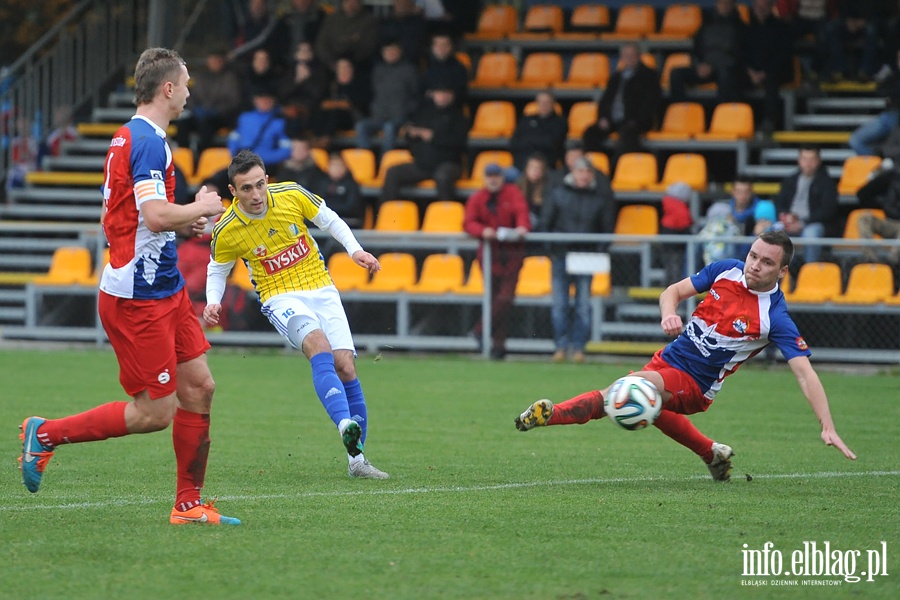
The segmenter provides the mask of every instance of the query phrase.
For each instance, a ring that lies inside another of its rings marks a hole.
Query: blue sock
[[[321,403],[336,426],[344,419],[350,419],[350,414],[345,389],[335,370],[333,354],[327,352],[323,352],[310,357],[310,364],[312,368],[313,384]]]
[[[367,409],[364,395],[358,377],[349,382],[344,382],[344,388],[346,392],[350,415],[353,420],[358,422],[362,430],[361,441],[364,445],[366,439],[367,431]]]

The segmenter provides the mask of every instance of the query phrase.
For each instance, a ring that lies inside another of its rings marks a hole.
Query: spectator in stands
[[[287,13],[281,17],[283,28],[287,34],[290,42],[289,48],[294,51],[303,43],[314,44],[326,14],[320,3],[315,0],[291,0],[291,6]],[[285,64],[289,64],[297,58],[288,54],[285,58]]]
[[[640,49],[635,42],[627,42],[621,48],[619,54],[619,69],[610,78],[607,86],[598,103],[598,121],[586,128],[583,135],[584,149],[588,151],[602,151],[605,142],[611,133],[616,132],[619,138],[616,148],[616,156],[640,150],[640,135],[650,130],[656,125],[661,101],[661,91],[658,72],[643,64],[640,59]]]
[[[739,228],[739,235],[751,236],[755,226],[754,215],[759,200],[753,192],[752,181],[747,177],[739,175],[734,179],[732,193],[729,202],[731,210],[733,222],[737,224]]]
[[[836,183],[829,175],[825,166],[822,162],[819,149],[813,146],[801,146],[798,160],[799,170],[785,179],[781,182],[780,190],[775,200],[779,221],[776,227],[784,230],[791,236],[799,235],[805,242],[814,242],[806,245],[803,250],[805,263],[818,261],[822,248],[815,240],[831,235],[836,235],[838,227],[838,195]]]
[[[260,88],[267,88],[276,93],[276,98],[281,87],[284,83],[282,71],[273,63],[270,52],[266,49],[258,49],[253,53],[251,62],[243,82],[242,88],[245,94],[250,93],[243,100],[245,108],[252,105],[252,90]]]
[[[881,218],[869,213],[863,214],[858,221],[858,227],[860,238],[865,239],[873,239],[877,234],[885,239],[900,239],[900,164],[891,163],[890,168],[884,169],[858,190],[857,194],[861,204],[865,206],[871,206],[883,209],[886,217]],[[890,247],[887,257],[888,263],[895,267],[900,265],[900,246]],[[863,256],[867,262],[877,262],[876,247],[864,247]]]
[[[554,233],[613,233],[616,216],[615,198],[608,178],[602,173],[596,171],[585,156],[574,161],[572,171],[564,177],[563,184],[551,190],[545,204],[537,230]],[[590,335],[591,317],[591,275],[570,275],[566,268],[566,254],[573,250],[590,251],[604,250],[609,244],[554,244],[551,251],[552,271],[552,301],[551,316],[554,333],[555,352],[553,356],[554,362],[563,362],[570,350],[574,362],[584,362],[584,349]],[[575,285],[574,315],[570,315],[570,288]]]
[[[687,184],[682,182],[676,182],[668,186],[661,200],[662,208],[662,215],[660,221],[660,233],[671,235],[688,235],[692,233],[693,219],[689,204],[695,191]],[[666,285],[679,281],[685,277],[685,245],[677,243],[659,245],[665,272],[665,281]]]
[[[285,121],[281,116],[276,101],[275,91],[270,87],[264,85],[255,88],[252,92],[253,110],[240,114],[235,130],[228,137],[228,147],[234,157],[242,149],[249,149],[263,157],[264,161],[274,169],[291,155],[291,143],[285,132]]]
[[[827,57],[825,65],[825,76],[834,81],[844,78],[854,78],[864,81],[870,80],[881,66],[878,24],[886,22],[890,15],[885,9],[884,2],[880,0],[837,0],[837,15],[827,23],[825,30],[825,43],[827,51]],[[848,44],[861,45],[861,56],[853,73],[847,54]]]
[[[73,114],[72,107],[68,105],[59,105],[54,109],[53,116],[53,129],[41,143],[38,150],[37,165],[42,165],[44,156],[60,156],[63,142],[72,142],[78,140],[80,136],[77,129],[73,123]]]
[[[742,52],[748,80],[752,86],[764,89],[764,118],[757,129],[769,134],[781,125],[782,111],[782,103],[780,93],[781,86],[791,81],[793,74],[793,47],[788,24],[776,16],[773,10],[773,0],[754,0]]]
[[[380,19],[379,26],[379,41],[382,47],[389,42],[397,42],[401,49],[403,58],[417,69],[418,69],[423,58],[427,37],[426,23],[421,13],[417,12],[416,7],[413,0],[394,0],[391,14]]]
[[[400,188],[405,185],[415,184],[426,179],[435,179],[438,200],[456,200],[455,183],[461,174],[462,157],[467,145],[469,122],[460,109],[454,102],[454,91],[449,85],[438,83],[430,92],[431,101],[423,104],[400,130],[400,138],[405,138],[414,162],[392,166],[387,172],[380,197],[382,203],[399,197]]]
[[[447,33],[437,33],[432,38],[431,49],[426,68],[423,74],[420,89],[424,96],[428,91],[434,89],[436,85],[449,85],[453,91],[456,104],[461,106],[466,103],[468,96],[468,73],[465,66],[458,60],[454,52],[453,39]]]
[[[529,157],[535,153],[542,153],[553,167],[557,166],[564,156],[565,145],[568,129],[567,120],[555,112],[555,99],[549,92],[541,91],[535,96],[536,113],[529,115],[523,115],[518,122],[510,142],[510,149],[513,155],[515,166],[520,170],[524,168]]]
[[[328,206],[333,210],[352,228],[360,228],[364,225],[365,213],[365,201],[361,194],[360,187],[350,172],[346,163],[339,152],[332,152],[329,157],[327,173],[319,185],[314,191],[323,198],[327,198]]]
[[[358,72],[353,62],[346,57],[337,60],[334,80],[329,83],[327,93],[320,105],[318,114],[312,125],[313,132],[317,137],[315,145],[324,148],[329,148],[335,135],[340,132],[354,129],[356,123],[367,114],[371,100],[371,90],[370,83],[366,77]]]
[[[719,201],[712,204],[707,211],[704,225],[698,233],[700,239],[717,238],[733,238],[742,234],[735,221],[728,201]],[[710,239],[702,244],[702,259],[705,266],[715,262],[729,258],[735,258],[737,254],[734,244],[720,239]]]
[[[196,150],[198,154],[208,147],[212,146],[218,130],[223,128],[232,129],[243,107],[242,88],[241,82],[237,74],[226,62],[226,52],[219,48],[214,48],[207,54],[205,63],[206,69],[195,73],[192,77],[191,95],[189,101],[191,116],[187,129],[194,129],[198,135]],[[189,145],[189,139],[183,135],[179,126],[179,143],[183,146]]]
[[[571,144],[567,146],[564,156],[562,167],[552,168],[548,167],[545,198],[549,197],[549,193],[555,188],[561,186],[565,177],[573,170],[576,162],[581,158],[585,157],[585,151],[579,141]]]
[[[719,102],[731,102],[737,99],[743,86],[745,71],[742,62],[742,51],[745,46],[746,27],[735,8],[735,0],[716,0],[714,11],[704,14],[704,22],[694,37],[690,66],[673,69],[670,75],[672,101],[677,102],[686,100],[686,90],[688,86],[713,82],[717,84]]]
[[[371,67],[371,61],[375,58],[378,48],[378,22],[375,16],[366,10],[361,0],[341,0],[339,9],[325,18],[316,41],[316,53],[331,70],[336,70],[338,58],[350,58],[357,70],[367,73]]]
[[[546,158],[541,154],[537,153],[530,156],[526,162],[524,170],[516,183],[522,192],[528,204],[532,229],[537,226],[543,207],[545,198],[549,192],[548,183],[548,171]]]
[[[247,4],[247,13],[240,15],[242,20],[238,25],[237,37],[234,44],[235,48],[230,54],[229,59],[233,60],[244,59],[254,54],[258,49],[265,49],[276,65],[284,66],[284,60],[288,57],[290,50],[290,34],[274,12],[270,11],[267,0],[250,0]]]
[[[40,142],[39,136],[35,134],[35,130],[32,121],[20,115],[13,119],[15,126],[13,134],[9,139],[3,141],[9,144],[10,150],[11,165],[6,175],[6,190],[25,187],[27,173],[38,170],[38,158]]]
[[[493,359],[505,358],[509,311],[513,303],[519,274],[525,255],[524,237],[531,228],[526,200],[516,185],[504,182],[504,169],[494,162],[485,167],[483,188],[475,192],[468,198],[465,207],[464,230],[473,237],[491,243],[491,262],[490,269],[492,344],[490,355]],[[483,324],[480,320],[472,331],[480,346],[483,332]],[[487,276],[488,270],[484,266],[483,245],[479,245],[477,259],[482,266],[483,273]]]
[[[780,19],[786,23],[791,31],[793,40],[801,42],[811,41],[813,48],[813,55],[810,73],[813,77],[821,70],[826,60],[825,31],[830,15],[831,0],[775,0],[775,11]]]
[[[886,97],[887,101],[886,108],[873,119],[859,126],[851,135],[849,142],[851,149],[858,155],[876,155],[875,145],[884,142],[888,137],[893,129],[900,125],[900,52],[898,52],[895,64],[889,75],[878,84],[878,91]]]
[[[396,40],[386,42],[382,48],[382,60],[372,70],[371,85],[373,97],[370,107],[372,116],[356,121],[357,148],[372,148],[371,135],[380,130],[383,134],[381,148],[383,152],[393,149],[396,144],[396,133],[414,111],[418,103],[418,73],[415,67],[404,59],[401,46]]]
[[[291,149],[289,158],[280,165],[276,172],[278,181],[293,181],[318,194],[318,190],[327,175],[321,170],[314,160],[312,153],[312,141],[307,137],[296,137],[291,140]]]
[[[292,74],[285,83],[281,99],[284,114],[287,122],[286,129],[289,135],[293,137],[308,135],[319,113],[319,107],[327,90],[329,75],[323,64],[315,57],[312,43],[307,41],[301,43],[297,46]]]

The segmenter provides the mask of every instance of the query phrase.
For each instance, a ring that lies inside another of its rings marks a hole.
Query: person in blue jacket
[[[276,95],[274,89],[261,85],[253,89],[252,96],[254,110],[243,112],[238,119],[237,126],[228,138],[228,147],[234,157],[241,150],[248,149],[259,155],[267,165],[277,166],[288,158],[291,152],[291,141],[285,132],[285,122],[276,103]]]

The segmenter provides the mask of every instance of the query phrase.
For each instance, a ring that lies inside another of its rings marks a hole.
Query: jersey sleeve
[[[779,349],[786,360],[801,356],[810,356],[811,353],[805,340],[785,308],[783,301],[779,306],[773,307],[770,317],[771,322],[768,337],[771,342]]]
[[[728,260],[716,261],[706,266],[698,272],[690,276],[691,281],[695,289],[701,293],[709,290],[720,274],[735,267],[743,268],[743,262],[733,259],[726,259]]]
[[[160,200],[167,201],[166,186],[166,173],[167,165],[166,142],[161,138],[142,135],[133,140],[130,160],[134,184],[135,198],[138,206],[147,200]]]

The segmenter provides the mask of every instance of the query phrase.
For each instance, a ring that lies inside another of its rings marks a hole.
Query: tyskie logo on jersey
[[[271,275],[290,267],[298,263],[309,254],[310,249],[304,238],[299,238],[296,243],[269,258],[265,258],[261,259],[261,263],[267,274]]]

